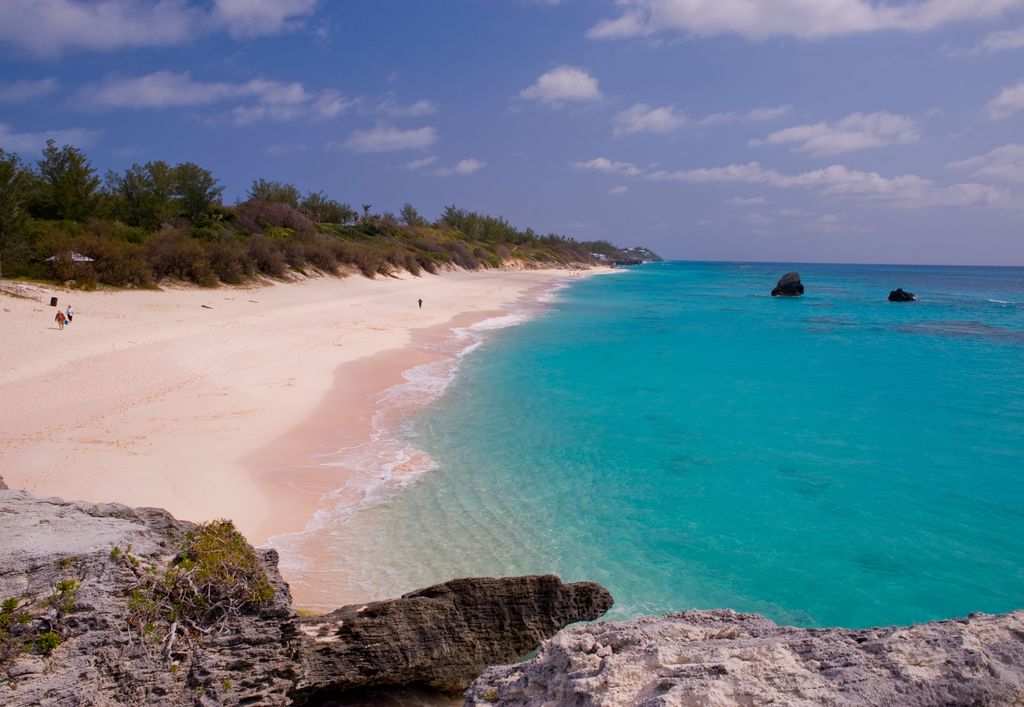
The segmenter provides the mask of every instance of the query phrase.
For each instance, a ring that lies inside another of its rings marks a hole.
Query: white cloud
[[[570,165],[577,170],[641,177],[648,180],[714,184],[761,184],[783,189],[801,188],[814,190],[823,196],[862,201],[881,202],[906,207],[947,206],[983,206],[1003,208],[1015,208],[1016,204],[1006,188],[974,183],[964,183],[941,186],[928,179],[911,174],[894,177],[885,177],[877,173],[850,169],[842,165],[834,165],[821,169],[790,175],[766,168],[757,162],[671,171],[662,169],[642,170],[628,162],[612,162],[604,158],[598,158],[585,162],[575,162]],[[729,203],[744,204],[740,197],[734,197]]]
[[[981,41],[976,49],[979,51],[991,52],[1009,50],[1024,49],[1024,26],[1011,30],[1003,30],[994,32],[987,35]]]
[[[157,71],[147,75],[133,78],[112,78],[99,85],[87,87],[78,92],[78,100],[84,107],[93,109],[186,107],[207,105],[230,101],[246,102],[231,109],[228,114],[231,120],[238,124],[247,124],[263,120],[287,121],[305,117],[316,119],[330,119],[342,113],[356,102],[331,89],[317,92],[308,91],[301,83],[254,79],[244,83],[194,81],[188,72]]]
[[[251,37],[281,33],[302,26],[314,10],[318,0],[214,0],[213,18],[233,37]]]
[[[960,161],[948,163],[946,167],[953,170],[969,171],[971,177],[984,178],[1012,182],[1024,182],[1024,144],[1008,144],[992,150],[984,154]]]
[[[405,169],[411,170],[415,171],[430,166],[438,160],[438,156],[435,155],[408,162],[404,165]]]
[[[328,147],[339,147],[356,152],[369,153],[421,149],[428,147],[437,141],[437,130],[432,127],[427,127],[405,130],[385,125],[381,125],[369,130],[353,132],[343,144],[329,143]]]
[[[472,158],[460,160],[453,167],[441,167],[434,171],[439,176],[466,175],[472,174],[487,166],[485,162]]]
[[[1024,81],[1014,85],[1003,88],[1000,93],[986,104],[986,110],[990,118],[994,120],[999,120],[1007,118],[1017,112],[1024,110]]]
[[[773,36],[792,36],[804,39],[817,39],[848,34],[890,30],[924,32],[958,22],[998,18],[1008,10],[1022,6],[1021,0],[911,0],[897,4],[869,0],[725,0],[616,0],[622,12],[618,17],[602,21],[589,30],[588,36],[597,40],[646,36],[662,32],[673,32],[691,36],[712,36],[726,34],[738,34],[749,39],[762,39]]]
[[[778,119],[792,112],[792,106],[788,105],[773,107],[754,108],[744,113],[728,112],[712,114],[696,122],[696,126],[705,127],[722,124],[748,123],[765,122]]]
[[[435,102],[426,99],[422,99],[408,105],[402,105],[395,102],[393,98],[388,97],[378,105],[377,112],[396,117],[419,117],[431,115],[437,112],[437,106]]]
[[[629,190],[628,186],[620,185],[609,189],[608,194],[616,196],[626,194]]]
[[[101,84],[84,88],[77,94],[81,103],[89,108],[156,108],[192,106],[209,104],[240,96],[244,90],[241,85],[222,82],[205,82],[193,81],[188,72],[177,73],[168,71],[157,71],[150,74],[134,78],[111,78]]]
[[[82,148],[92,145],[100,135],[99,131],[80,128],[76,128],[38,132],[17,132],[8,125],[0,123],[0,148],[13,152],[27,152],[41,150],[49,139],[53,139],[58,145],[69,144]]]
[[[57,81],[53,77],[39,80],[24,80],[7,83],[0,83],[0,103],[22,103],[46,95],[57,89]]]
[[[850,169],[841,165],[833,165],[822,169],[791,175],[787,175],[762,167],[757,161],[744,164],[732,164],[726,166],[673,171],[659,170],[644,175],[649,179],[663,181],[678,181],[692,183],[734,183],[765,184],[779,188],[810,188],[826,196],[869,201],[879,201],[907,207],[938,206],[981,206],[1010,207],[1013,203],[1008,191],[1002,188],[972,183],[956,184],[945,187],[938,186],[931,180],[914,175],[905,175],[888,178],[877,173]]]
[[[600,98],[601,94],[598,87],[598,81],[584,70],[577,67],[563,65],[541,75],[534,84],[522,90],[519,95],[523,98],[558,107],[567,102],[593,101]]]
[[[884,112],[868,114],[854,113],[835,123],[822,122],[792,127],[773,132],[764,139],[750,141],[750,145],[768,145],[795,144],[794,150],[815,155],[834,155],[862,149],[915,142],[921,134],[915,121],[911,117]]]
[[[602,157],[599,157],[586,162],[574,162],[570,164],[576,171],[593,171],[611,174],[621,174],[627,176],[639,176],[643,171],[634,164],[626,162],[612,161]]]
[[[754,197],[734,197],[727,199],[725,203],[742,206],[757,205],[764,205],[769,203],[768,199],[762,196],[758,196]]]
[[[112,50],[123,48],[177,45],[211,32],[227,31],[232,37],[248,37],[285,32],[303,25],[315,8],[318,0],[214,0],[213,4],[183,0],[3,0],[0,4],[0,41],[12,44],[39,55],[56,55],[67,49]]]
[[[643,103],[638,103],[615,116],[613,133],[616,137],[639,133],[670,134],[678,131],[688,124],[687,118],[670,106],[655,108]]]
[[[700,128],[726,124],[763,122],[776,119],[787,114],[792,110],[791,105],[767,108],[757,108],[744,112],[724,112],[712,114],[700,119],[691,119],[671,106],[653,107],[643,103],[637,103],[615,116],[613,134],[617,137],[638,133],[671,134],[686,128]]]

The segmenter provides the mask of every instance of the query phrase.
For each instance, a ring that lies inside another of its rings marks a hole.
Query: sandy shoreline
[[[402,380],[402,372],[430,360],[430,353],[412,344],[415,338],[435,336],[497,314],[523,297],[533,297],[571,274],[564,270],[459,272],[397,279],[319,278],[253,288],[181,289],[84,293],[53,288],[42,294],[59,296],[59,306],[74,305],[75,322],[60,332],[53,321],[54,309],[39,302],[0,295],[0,473],[10,485],[43,495],[164,507],[185,520],[230,517],[255,544],[263,544],[269,536],[303,529],[323,496],[344,481],[315,465],[316,454],[359,442],[369,433],[365,404],[368,397]]]

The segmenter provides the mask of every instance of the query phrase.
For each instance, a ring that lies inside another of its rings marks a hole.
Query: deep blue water
[[[1024,269],[940,267],[662,263],[574,282],[545,313],[517,327],[495,331],[481,348],[466,356],[446,395],[416,416],[409,438],[439,466],[385,504],[358,513],[359,556],[373,558],[356,572],[367,585],[405,590],[454,576],[545,572],[600,582],[613,591],[616,617],[693,608],[730,607],[801,625],[863,626],[917,621],[1024,607]],[[799,269],[808,293],[798,300],[768,297],[775,280],[788,269]],[[889,304],[886,294],[898,285],[919,295],[917,303]]]

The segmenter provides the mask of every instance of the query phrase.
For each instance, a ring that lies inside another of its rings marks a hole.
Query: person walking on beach
[[[65,313],[62,311],[58,310],[55,316],[55,321],[57,322],[59,330],[63,330],[66,318]]]
[[[74,311],[71,305],[68,305],[66,312],[66,318],[68,325],[73,321]]]
[[[422,309],[423,301],[422,299],[418,299],[418,303],[419,309]]]

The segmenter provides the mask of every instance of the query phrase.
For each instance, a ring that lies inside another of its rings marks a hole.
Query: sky
[[[0,147],[34,163],[47,138],[83,148],[101,174],[153,160],[198,162],[222,182],[227,203],[243,200],[254,178],[284,181],[375,212],[398,212],[406,201],[432,219],[448,204],[501,216],[520,227],[631,246],[644,244],[670,259],[1024,265],[1024,0],[346,0],[1,0],[0,5]]]

